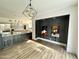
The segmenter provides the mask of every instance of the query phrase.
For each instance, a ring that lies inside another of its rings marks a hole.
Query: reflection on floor
[[[42,40],[37,40],[36,42],[40,43],[46,46],[56,50],[59,51],[63,50],[66,51],[66,47],[59,45],[52,43]]]
[[[77,59],[74,55],[67,53],[65,50],[61,49],[60,51],[55,49],[52,49],[41,44],[31,40],[29,40],[29,41],[18,44],[15,45],[11,47],[6,48],[2,50],[0,50],[0,59]],[[58,49],[60,49],[59,46]]]

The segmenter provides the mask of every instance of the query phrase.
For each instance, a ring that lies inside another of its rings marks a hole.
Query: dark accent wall
[[[48,18],[37,20],[36,21],[35,25],[36,23],[36,37],[40,37],[45,38],[49,40],[50,39],[54,41],[55,41],[67,44],[68,33],[69,19],[69,15],[62,15],[64,16],[54,17]],[[61,37],[57,38],[51,36],[51,26],[55,24],[58,24],[60,26],[60,30],[59,31],[60,36]],[[42,37],[41,33],[42,29],[42,26],[47,26],[47,30],[48,34],[46,37]]]

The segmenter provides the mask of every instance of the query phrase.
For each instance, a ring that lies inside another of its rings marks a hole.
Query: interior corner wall
[[[35,20],[32,20],[32,39],[36,40],[35,35],[36,35],[35,32],[36,34],[35,27]]]
[[[54,9],[44,12],[41,13],[41,11],[37,16],[36,20],[43,19],[43,18],[47,18],[59,16],[70,14],[69,25],[68,38],[67,51],[68,52],[72,53],[77,54],[78,47],[76,46],[78,45],[77,42],[78,38],[77,40],[77,19],[78,21],[77,17],[78,19],[77,14],[77,5],[73,5],[75,6],[71,6],[64,8],[60,8],[56,9],[52,10]],[[33,30],[32,28],[33,32],[33,35],[32,33],[33,39],[37,39],[35,37],[36,33],[35,35],[35,20],[33,20],[32,24]]]

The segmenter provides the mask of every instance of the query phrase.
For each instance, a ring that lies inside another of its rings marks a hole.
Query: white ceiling
[[[15,18],[20,16],[21,17],[20,15],[21,15],[26,6],[29,4],[29,0],[0,0],[0,17],[11,18]],[[33,6],[37,11],[38,13],[42,12],[41,13],[44,11],[45,11],[59,7],[69,6],[70,5],[78,3],[77,2],[77,0],[32,0],[32,4]]]
[[[18,17],[22,12],[25,8],[29,2],[28,0],[0,0],[0,17],[11,18],[15,18],[17,16]]]
[[[33,6],[39,11],[37,12],[42,12],[52,9],[61,7],[60,8],[62,7],[69,6],[73,4],[76,4],[77,2],[77,0],[33,0]]]

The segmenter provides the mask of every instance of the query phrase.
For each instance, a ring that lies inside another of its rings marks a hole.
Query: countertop
[[[8,36],[19,35],[20,34],[31,33],[33,31],[25,30],[17,30],[12,33],[14,34],[12,34],[9,32],[4,32],[2,33],[2,37]]]

